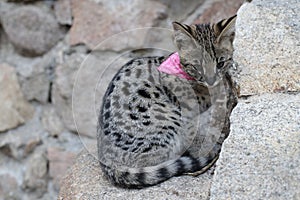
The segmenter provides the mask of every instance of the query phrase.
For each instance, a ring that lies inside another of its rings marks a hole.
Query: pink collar
[[[183,68],[181,64],[180,63],[180,58],[178,52],[175,52],[160,65],[157,69],[162,72],[172,75],[179,76],[177,77],[183,78],[189,80],[193,80],[195,79],[191,77],[181,68]]]

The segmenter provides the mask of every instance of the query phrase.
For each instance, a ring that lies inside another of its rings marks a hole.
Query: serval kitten
[[[157,184],[174,176],[185,174],[200,174],[209,168],[216,160],[221,149],[221,145],[229,133],[229,116],[237,101],[237,95],[232,83],[228,70],[232,65],[232,56],[233,52],[232,43],[234,36],[234,27],[236,16],[230,18],[214,24],[184,25],[177,22],[173,22],[174,34],[174,41],[178,48],[181,62],[183,69],[193,80],[189,80],[164,73],[156,70],[167,57],[146,57],[134,59],[123,66],[114,77],[108,87],[104,97],[99,119],[97,138],[98,142],[98,154],[101,167],[106,177],[116,185],[129,188],[140,188]],[[226,106],[225,116],[221,123],[219,136],[208,153],[202,155],[199,151],[203,145],[203,132],[201,123],[209,118],[217,116],[218,110],[222,103]],[[214,112],[206,113],[215,106]],[[220,85],[224,86],[221,92]]]

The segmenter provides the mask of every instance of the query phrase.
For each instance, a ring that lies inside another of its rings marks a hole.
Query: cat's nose
[[[206,78],[206,82],[209,86],[213,86],[214,85],[216,81],[216,77],[214,76],[212,77],[208,77]]]

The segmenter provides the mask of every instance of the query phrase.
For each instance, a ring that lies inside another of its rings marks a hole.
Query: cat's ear
[[[176,32],[180,32],[184,34],[189,37],[193,38],[193,29],[189,26],[185,24],[182,24],[178,22],[174,22],[172,23],[174,31]]]
[[[233,16],[227,19],[222,20],[212,26],[214,32],[216,37],[217,37],[215,41],[215,46],[219,48],[220,49],[225,49],[231,51],[233,51],[233,47],[232,43],[234,39],[235,33],[235,29],[236,15]]]
[[[174,36],[174,41],[179,50],[180,55],[184,57],[186,55],[193,49],[195,49],[196,45],[196,41],[194,37],[195,33],[195,28],[192,24],[192,26],[185,25],[178,22],[173,22]]]

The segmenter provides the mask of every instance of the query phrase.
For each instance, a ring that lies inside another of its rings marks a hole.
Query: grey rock
[[[51,54],[46,56],[33,59],[29,59],[22,57],[14,56],[20,61],[15,61],[16,65],[17,65],[16,69],[18,73],[18,77],[21,85],[21,88],[27,100],[31,101],[32,100],[38,101],[42,103],[47,103],[49,100],[50,88],[50,84],[52,80],[52,77],[54,73],[54,66],[55,64],[54,59],[52,59]]]
[[[40,109],[36,107],[36,111],[33,117],[29,120],[23,125],[11,130],[9,130],[0,134],[0,152],[11,158],[15,158],[13,159],[16,160],[20,161],[25,158],[29,155],[34,151],[36,147],[42,143],[42,138],[47,136],[46,135],[46,134],[42,127],[39,119],[40,117]]]
[[[95,1],[90,0],[86,1],[76,0],[72,0],[72,11],[74,19],[73,25],[70,30],[70,44],[73,45],[85,43],[90,49],[98,48],[97,49],[105,50],[110,49],[118,51],[133,48],[141,48],[143,43],[144,33],[139,31],[131,33],[130,37],[119,37],[118,41],[117,39],[111,40],[109,43],[98,45],[108,38],[115,34],[132,29],[148,27],[152,27],[156,25],[158,21],[167,16],[166,11],[166,6],[160,2],[154,1],[148,1],[128,0],[120,2],[99,0]],[[87,9],[90,12],[86,12]]]
[[[30,158],[27,164],[25,172],[24,179],[22,187],[24,190],[35,191],[36,197],[42,197],[43,193],[47,192],[47,161],[46,157],[45,152],[36,152]]]
[[[42,115],[42,119],[41,119],[43,126],[49,133],[52,137],[58,137],[63,130],[64,128],[64,126],[62,122],[60,117],[58,116],[57,112],[54,107],[55,106],[49,105],[44,108]]]
[[[74,163],[76,155],[74,152],[71,152],[61,148],[53,147],[49,147],[47,150],[47,157],[49,161],[49,176],[53,179],[54,183],[54,186],[56,190],[59,190],[60,182],[62,178],[67,171],[68,168]]]
[[[221,154],[217,164],[211,190],[211,199],[221,200],[224,199],[275,199],[300,199],[300,172],[298,166],[300,166],[300,125],[299,121],[300,117],[300,94],[295,95],[281,94],[264,94],[264,95],[252,97],[246,100],[241,99],[231,116],[231,131],[228,139],[224,142]]]
[[[235,53],[234,58],[238,63],[241,69],[239,82],[241,87],[241,95],[261,94],[267,92],[294,91],[300,91],[300,39],[300,25],[299,21],[300,15],[298,11],[300,8],[300,2],[297,0],[289,0],[285,1],[277,0],[255,0],[251,3],[248,3],[242,6],[238,13],[238,17],[236,23],[236,36],[234,42]]]
[[[57,111],[67,128],[72,131],[77,132],[81,135],[83,135],[95,138],[96,137],[97,117],[99,110],[101,101],[108,84],[116,72],[126,61],[122,62],[122,64],[108,65],[115,60],[118,55],[114,53],[98,52],[100,53],[95,52],[89,55],[78,53],[73,53],[70,55],[65,55],[63,60],[58,64],[56,71],[56,78],[53,85],[53,97],[52,101]]]
[[[59,43],[48,52],[42,56],[38,57],[26,57],[18,54],[15,50],[13,46],[9,43],[8,38],[6,34],[0,34],[0,60],[11,65],[15,67],[20,85],[23,93],[25,97],[28,101],[37,101],[43,103],[47,103],[50,98],[50,85],[54,78],[54,72],[56,64],[55,60],[56,60],[55,56],[57,51],[62,48],[63,43]]]
[[[1,174],[0,176],[0,180],[6,180],[4,181],[0,181],[0,198],[11,200],[9,199],[19,199],[21,198],[20,195],[18,195],[19,190],[16,178],[10,174],[8,173],[4,174]]]
[[[72,15],[71,4],[71,0],[58,0],[60,1],[56,1],[54,5],[55,15],[58,22],[63,25],[71,25],[72,23]]]
[[[10,40],[19,52],[25,55],[30,56],[35,56],[40,55],[46,52],[54,46],[63,35],[63,32],[60,28],[57,22],[52,15],[45,13],[37,7],[31,6],[22,6],[24,7],[17,8],[5,14],[2,21],[3,28]]]
[[[21,91],[17,78],[15,70],[13,67],[6,64],[0,64],[0,103],[1,101],[0,108],[0,132],[16,127],[24,123],[33,116],[34,110],[30,104],[25,100]]]
[[[188,3],[180,0],[153,0],[163,4],[166,5],[167,8],[168,18],[167,22],[170,27],[172,21],[177,21],[181,22],[187,18],[190,14],[198,8],[202,6],[205,2],[205,0],[189,0],[189,2]]]
[[[99,165],[99,161],[95,158],[96,152],[96,147],[94,146],[90,152],[84,150],[78,157],[75,163],[63,179],[58,199],[60,200],[83,199],[81,200],[93,199],[97,200],[104,199],[151,199],[155,200],[164,199],[189,199],[193,200],[204,199],[208,199],[209,195],[209,191],[212,175],[212,169],[205,173],[197,177],[185,176],[171,178],[171,179],[161,184],[140,190],[134,190],[119,188],[112,185],[105,179]]]
[[[228,18],[236,14],[237,11],[244,1],[245,0],[225,0],[221,1],[217,0],[213,0],[211,1],[207,1],[204,3],[208,4],[199,8],[206,8],[197,17],[192,23],[196,24],[203,23],[215,23],[223,19]]]

